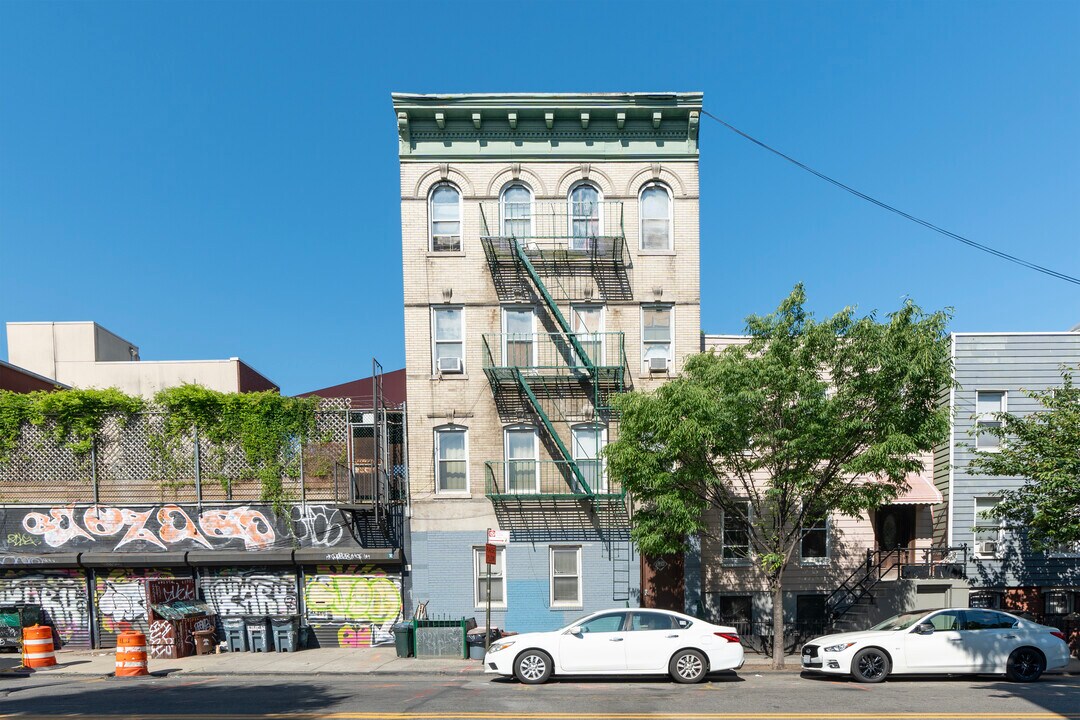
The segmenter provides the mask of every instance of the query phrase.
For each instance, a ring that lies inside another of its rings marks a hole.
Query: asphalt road
[[[151,720],[193,717],[323,719],[490,719],[629,720],[633,718],[694,718],[698,720],[794,720],[918,718],[929,720],[1033,720],[1047,718],[1080,718],[1080,676],[1050,676],[1035,684],[1016,685],[997,678],[896,679],[877,685],[801,677],[794,673],[719,674],[700,686],[680,686],[665,680],[566,680],[533,687],[490,677],[346,676],[283,677],[263,676],[132,678],[0,678],[0,717],[127,717]]]

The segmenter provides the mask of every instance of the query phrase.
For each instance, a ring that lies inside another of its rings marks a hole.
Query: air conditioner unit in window
[[[453,373],[458,374],[463,373],[463,368],[462,359],[457,357],[440,357],[438,360],[438,369],[440,373],[449,374]]]
[[[976,553],[981,556],[996,556],[998,549],[998,542],[993,540],[989,540],[987,541],[980,541],[976,543]]]
[[[668,368],[668,357],[654,357],[656,356],[649,358],[648,365],[650,372],[666,372]]]

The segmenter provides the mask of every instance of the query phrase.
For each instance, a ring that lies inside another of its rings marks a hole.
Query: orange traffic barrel
[[[57,663],[54,652],[52,629],[50,626],[35,625],[23,628],[23,665],[28,668],[41,668],[55,666]]]
[[[115,677],[121,677],[144,676],[148,675],[146,639],[144,633],[135,631],[120,633],[117,640]]]

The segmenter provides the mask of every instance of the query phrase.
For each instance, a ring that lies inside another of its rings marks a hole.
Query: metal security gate
[[[318,565],[304,567],[304,595],[307,624],[312,627],[316,641],[320,647],[366,647],[393,644],[392,625],[402,619],[401,574],[388,572],[374,565]]]
[[[170,578],[180,576],[190,577],[189,573],[181,569],[119,568],[110,570],[102,568],[94,572],[95,618],[98,648],[115,648],[118,633],[133,630],[148,632],[148,626],[145,587],[145,580],[152,578]]]
[[[46,621],[56,629],[63,647],[86,649],[90,648],[90,609],[85,571],[77,569],[53,569],[49,570],[7,570],[0,572],[0,605],[23,603],[33,603],[42,605]]]
[[[298,615],[298,596],[296,575],[294,568],[243,567],[202,568],[199,572],[199,584],[205,600],[219,616],[226,615]]]

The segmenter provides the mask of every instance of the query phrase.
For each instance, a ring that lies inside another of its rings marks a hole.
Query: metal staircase
[[[899,579],[901,565],[905,558],[905,550],[897,548],[893,550],[867,550],[865,562],[856,568],[826,599],[826,610],[832,626],[856,622],[858,616],[867,606],[875,603],[873,591],[883,581]]]

